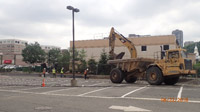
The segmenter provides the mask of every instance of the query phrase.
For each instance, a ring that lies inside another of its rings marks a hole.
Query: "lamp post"
[[[75,50],[74,37],[75,39],[74,26],[74,12],[79,12],[79,9],[77,8],[75,8],[71,6],[70,6],[65,7],[69,10],[72,10],[72,26],[73,40],[73,54],[72,67],[73,79],[71,81],[71,86],[77,86],[77,82],[75,78],[75,61],[74,63],[75,55],[74,50]]]
[[[0,63],[2,66],[3,54],[4,53],[0,53],[1,58]]]

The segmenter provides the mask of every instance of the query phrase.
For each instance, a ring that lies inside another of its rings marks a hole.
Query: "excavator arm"
[[[120,42],[127,47],[130,53],[131,57],[132,58],[136,58],[137,56],[137,52],[135,47],[133,43],[121,34],[119,33],[112,27],[110,32],[109,39],[109,45],[110,49],[109,53],[110,55],[110,59],[117,59],[122,58],[122,57],[124,53],[119,53],[121,54],[117,55],[114,53],[115,44],[115,40],[116,38],[120,40]]]

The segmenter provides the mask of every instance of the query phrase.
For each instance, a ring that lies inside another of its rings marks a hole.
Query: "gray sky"
[[[200,0],[0,0],[0,39],[21,39],[26,40],[30,42],[38,42],[42,45],[50,45],[59,46],[62,48],[68,48],[70,40],[72,40],[72,15],[71,11],[67,10],[65,6],[71,5],[80,9],[80,13],[75,13],[75,40],[100,39],[108,35],[109,31],[112,26],[125,36],[129,34],[152,35],[167,35],[171,34],[172,30],[179,29],[183,31],[184,35],[184,41],[200,41]]]

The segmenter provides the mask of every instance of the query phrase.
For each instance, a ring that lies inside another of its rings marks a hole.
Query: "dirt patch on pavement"
[[[179,82],[180,83],[191,85],[200,85],[200,79],[198,78],[182,78],[184,79],[180,79]]]

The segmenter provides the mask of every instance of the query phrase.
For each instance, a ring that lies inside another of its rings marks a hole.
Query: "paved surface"
[[[78,83],[78,87],[70,87],[71,78],[45,78],[46,87],[41,87],[41,85],[43,78],[35,76],[36,77],[16,76],[10,76],[0,75],[0,112],[127,112],[141,111],[164,112],[190,112],[200,112],[200,86],[196,85],[196,86],[187,85],[183,83],[179,83],[174,86],[168,86],[164,85],[158,86],[152,86],[143,81],[139,81],[135,84],[128,84],[124,83],[120,84],[115,84],[111,83],[108,79],[92,79],[86,80],[77,78]]]

